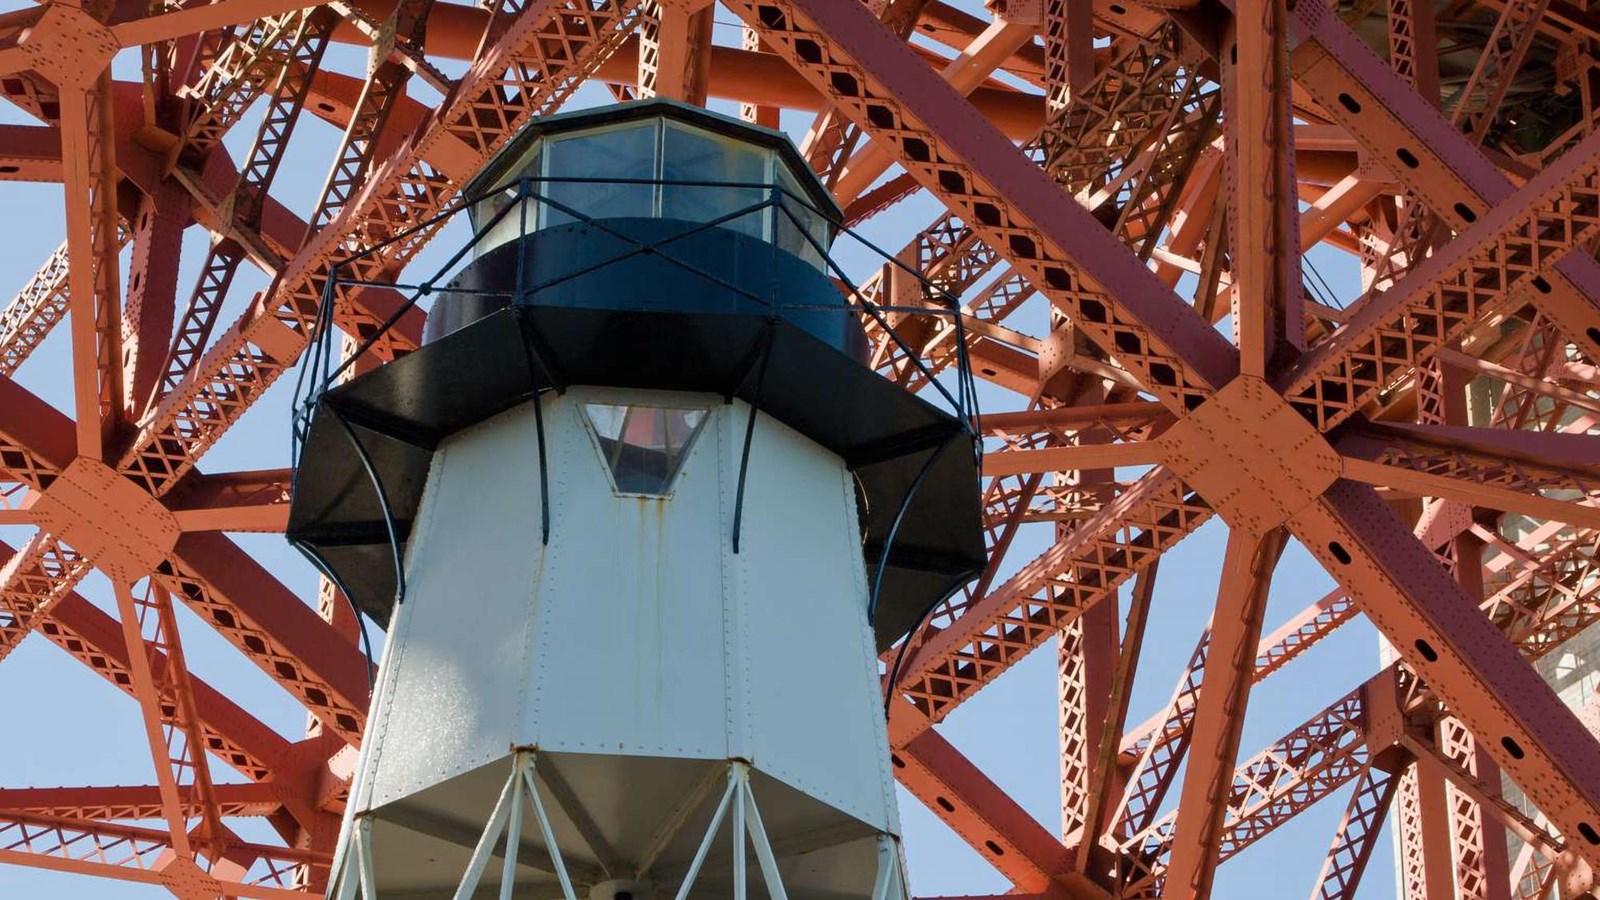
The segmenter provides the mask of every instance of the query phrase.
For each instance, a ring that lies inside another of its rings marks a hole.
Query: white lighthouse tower
[[[467,190],[476,234],[471,263],[435,295],[424,348],[320,394],[304,442],[289,534],[388,632],[330,891],[335,898],[563,898],[567,900],[682,900],[687,897],[902,898],[904,890],[878,655],[981,564],[974,443],[967,419],[902,390],[862,364],[861,310],[846,303],[824,266],[837,212],[784,136],[678,104],[650,102],[544,119],[512,142]]]

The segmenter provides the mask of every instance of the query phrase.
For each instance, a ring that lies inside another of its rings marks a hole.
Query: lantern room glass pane
[[[805,204],[807,196],[786,166],[780,165],[778,169],[779,183],[785,192],[781,200],[782,208],[776,211],[775,242],[779,248],[809,263],[820,270],[825,266],[820,249],[829,246],[827,221]]]
[[[683,460],[706,418],[704,409],[589,403],[583,407],[617,491],[623,493],[662,496],[668,495]]]
[[[516,203],[521,186],[520,179],[540,176],[540,155],[543,145],[535,143],[502,181],[503,188],[480,200],[471,212],[474,228],[486,230],[474,249],[474,256],[480,256],[492,249],[538,229],[537,204],[532,198],[522,202],[526,209],[510,208],[498,222],[493,219],[502,210]],[[530,193],[538,193],[542,186],[536,181],[529,184]]]
[[[762,148],[724,139],[704,131],[679,125],[668,121],[664,133],[662,181],[734,183],[760,185],[768,182],[767,170],[770,153]],[[709,222],[761,203],[766,191],[759,187],[736,187],[663,184],[662,189],[662,217],[699,222]],[[744,215],[724,222],[720,226],[758,238],[765,238],[764,226],[765,210],[754,210]]]
[[[594,219],[663,218],[710,224],[774,244],[822,271],[824,256],[834,229],[826,219],[806,206],[810,195],[780,153],[772,148],[664,117],[544,135],[518,150],[515,162],[499,169],[498,190],[475,201],[469,213],[474,227],[485,231],[471,252],[476,257],[541,229]],[[529,192],[540,197],[518,201],[524,178]],[[778,199],[776,187],[790,195],[787,199]]]
[[[601,182],[567,182],[556,180],[544,182],[542,192],[552,200],[593,218],[649,217],[654,215],[654,187],[647,183],[605,183],[609,179],[633,179],[650,180],[656,178],[656,121],[637,123],[550,139],[546,147],[548,177],[552,179],[597,179]],[[577,221],[573,215],[549,205],[542,226]]]

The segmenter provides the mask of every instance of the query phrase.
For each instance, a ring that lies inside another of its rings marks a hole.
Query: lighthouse
[[[905,888],[883,696],[884,653],[983,565],[972,410],[909,392],[868,366],[863,320],[889,328],[917,311],[868,309],[848,296],[828,258],[840,213],[785,135],[673,102],[649,101],[540,119],[514,138],[463,192],[474,235],[449,281],[425,287],[432,304],[421,349],[317,389],[303,432],[288,535],[387,633],[329,891],[334,898],[549,898],[553,900],[676,900],[702,896],[900,900]]]

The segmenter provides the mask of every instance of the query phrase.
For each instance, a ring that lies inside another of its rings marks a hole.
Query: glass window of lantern
[[[807,195],[790,172],[787,166],[780,163],[778,167],[778,182],[785,193],[781,200],[782,208],[776,211],[775,242],[779,248],[809,263],[820,270],[825,266],[820,248],[828,247],[827,231],[828,225],[824,218],[809,207]]]
[[[538,227],[536,202],[530,196],[542,189],[537,180],[529,183],[529,198],[526,202],[526,212],[513,207],[519,196],[522,177],[535,178],[540,174],[539,167],[542,144],[536,142],[512,168],[508,169],[501,188],[478,202],[473,210],[474,227],[485,231],[475,250],[475,255],[481,255],[498,246],[517,239],[525,233],[530,233]],[[493,220],[502,210],[507,210],[499,221]]]
[[[646,183],[615,183],[605,179],[638,179],[647,181],[656,178],[656,121],[643,121],[552,138],[547,141],[545,157],[546,174],[553,180],[544,181],[542,193],[552,201],[594,218],[650,217],[655,214],[653,185]],[[576,221],[574,216],[552,205],[546,208],[542,227]],[[564,181],[558,179],[598,179],[594,182]]]
[[[675,478],[690,447],[706,418],[705,409],[588,403],[583,406],[584,413],[616,490],[621,493],[664,496],[670,493]]]
[[[700,222],[709,222],[762,203],[767,192],[759,187],[727,187],[729,183],[759,185],[767,183],[770,152],[748,144],[727,139],[702,130],[667,121],[664,129],[662,181],[710,182],[719,184],[693,185],[663,183],[661,198],[661,217]],[[719,226],[759,238],[765,238],[766,209],[756,209],[723,223]]]
[[[542,173],[540,168],[541,156],[545,142],[541,139],[532,142],[524,151],[514,164],[504,169],[505,174],[501,179],[502,183],[514,188],[517,181],[523,178],[536,178]],[[535,183],[529,186],[534,190],[538,190],[538,185]]]
[[[778,152],[670,119],[654,118],[554,135],[530,143],[515,163],[503,169],[499,190],[476,202],[471,211],[475,228],[486,230],[473,252],[477,257],[528,232],[578,221],[578,215],[553,207],[555,202],[592,218],[657,217],[708,223],[753,207],[760,207],[718,225],[772,243],[821,270],[832,227],[823,216],[808,207],[809,197]],[[525,210],[514,208],[523,178],[547,203],[529,197]],[[762,205],[773,199],[773,190],[763,185],[778,186],[786,195],[778,199],[784,210]]]

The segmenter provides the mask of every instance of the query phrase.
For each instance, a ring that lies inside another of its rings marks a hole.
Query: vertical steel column
[[[714,5],[688,0],[647,0],[642,8],[637,89],[641,99],[658,96],[704,106],[707,97]]]
[[[1169,867],[1166,873],[1166,890],[1177,896],[1203,898],[1209,896],[1218,860],[1220,835],[1233,783],[1233,774],[1271,575],[1288,537],[1286,532],[1276,529],[1262,536],[1236,529],[1230,532],[1212,631],[1206,678],[1195,706],[1192,747],[1179,804]]]
[[[1224,111],[1229,208],[1230,246],[1238,249],[1233,258],[1233,322],[1244,376],[1266,377],[1275,359],[1282,362],[1286,351],[1304,346],[1305,330],[1300,262],[1287,61],[1287,17],[1285,0],[1238,0],[1222,54]]]
[[[79,454],[97,460],[103,458],[114,411],[121,408],[120,289],[117,234],[116,183],[110,73],[88,74],[85,81],[61,85],[62,156],[64,161],[72,342],[74,365],[74,402]]]

